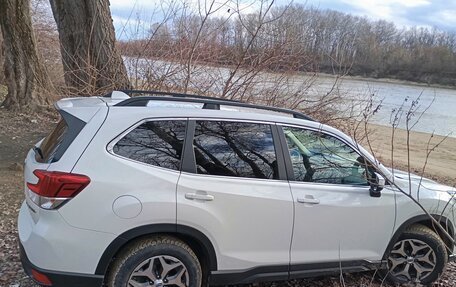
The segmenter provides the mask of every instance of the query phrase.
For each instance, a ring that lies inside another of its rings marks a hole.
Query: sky
[[[426,27],[436,27],[442,30],[449,31],[456,31],[456,0],[294,0],[293,3],[311,6],[321,9],[330,9],[355,15],[367,17],[374,20],[386,20],[394,23],[399,27],[409,27],[413,26]],[[126,34],[136,31],[138,22],[139,18],[141,23],[153,23],[155,19],[163,17],[161,13],[159,7],[165,3],[169,3],[179,1],[185,1],[191,5],[204,4],[204,0],[110,0],[111,6],[111,11],[117,36],[120,39],[124,38]],[[244,13],[254,12],[258,5],[258,1],[252,0],[239,0],[243,9]],[[275,5],[284,5],[288,4],[290,0],[276,0]],[[223,6],[219,13],[226,13],[227,9]],[[230,0],[215,0],[219,3],[225,3]]]
[[[308,0],[307,3],[323,9],[331,9],[352,14],[364,16],[374,19],[381,19],[393,22],[399,27],[406,26],[436,27],[443,30],[450,31],[456,31],[456,0]]]

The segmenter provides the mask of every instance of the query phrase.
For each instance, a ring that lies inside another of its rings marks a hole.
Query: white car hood
[[[410,174],[410,179],[412,183],[418,186],[421,181],[421,186],[429,190],[434,191],[455,192],[456,192],[456,189],[439,183],[433,180],[411,173]],[[390,170],[394,176],[394,177],[404,181],[408,182],[409,178],[409,173],[404,171],[403,171],[395,169],[394,170]]]

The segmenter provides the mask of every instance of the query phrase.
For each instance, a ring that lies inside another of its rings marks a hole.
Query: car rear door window
[[[277,163],[277,159],[270,125],[266,124],[220,121],[196,121],[196,126],[194,140],[194,151],[198,174],[253,178],[268,179],[278,179]]]
[[[172,121],[165,120],[161,121],[148,121],[140,125],[134,129],[116,143],[113,148],[113,152],[118,155],[137,161],[155,166],[175,170],[180,170],[181,160],[186,128],[186,121],[182,120],[178,120]]]

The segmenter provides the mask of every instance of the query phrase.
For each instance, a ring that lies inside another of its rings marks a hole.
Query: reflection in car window
[[[366,170],[363,159],[358,153],[349,146],[336,138],[329,135],[313,131],[298,128],[284,127],[284,131],[293,167],[295,181],[338,184],[346,184],[367,185]]]
[[[38,155],[36,158],[37,162],[48,162],[52,161],[55,155],[67,132],[68,128],[66,123],[64,119],[61,119],[58,123],[54,129],[43,141],[40,147],[43,157],[41,159]]]
[[[197,121],[194,142],[194,149],[197,166],[197,173],[202,174],[269,179],[278,179],[276,155],[270,126],[266,124],[262,124],[216,121]]]
[[[180,170],[181,157],[183,146],[183,142],[185,135],[186,121],[150,121],[140,125],[116,143],[113,150],[115,154],[141,162],[165,168],[176,170]]]

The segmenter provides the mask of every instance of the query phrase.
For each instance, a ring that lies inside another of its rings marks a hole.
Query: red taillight
[[[50,198],[71,198],[75,196],[87,186],[90,182],[90,178],[84,175],[61,172],[40,170],[36,170],[33,172],[38,178],[37,184],[27,183],[28,188],[33,192],[38,195]]]
[[[49,278],[45,275],[39,272],[34,269],[31,269],[31,274],[33,278],[34,279],[39,283],[42,285],[51,286],[52,284],[52,283]]]

